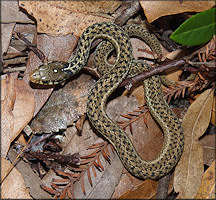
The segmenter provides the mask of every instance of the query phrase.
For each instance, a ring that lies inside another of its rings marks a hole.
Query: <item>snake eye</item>
[[[55,73],[58,73],[58,70],[57,69],[53,69],[54,74]]]

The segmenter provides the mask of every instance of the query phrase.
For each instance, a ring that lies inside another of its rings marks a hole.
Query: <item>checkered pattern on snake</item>
[[[115,148],[122,162],[128,171],[137,177],[143,179],[150,178],[154,179],[162,176],[169,172],[176,164],[182,154],[184,139],[181,124],[164,99],[161,84],[160,77],[157,75],[144,80],[145,97],[149,109],[154,118],[156,119],[162,128],[164,133],[164,144],[162,149],[158,156],[154,160],[148,161],[142,160],[136,151],[131,141],[125,132],[110,119],[107,117],[105,110],[105,105],[108,98],[111,94],[121,83],[125,79],[129,72],[133,62],[135,62],[135,65],[142,70],[150,70],[150,66],[141,61],[133,61],[132,48],[128,34],[120,27],[114,24],[108,23],[97,23],[87,28],[83,33],[78,43],[78,48],[75,57],[67,63],[59,62],[54,62],[41,66],[30,74],[30,80],[33,82],[43,84],[56,84],[66,79],[79,71],[86,63],[89,56],[90,48],[93,41],[98,38],[102,38],[107,40],[112,43],[116,51],[117,57],[115,64],[96,82],[89,95],[87,105],[87,114],[92,124]],[[139,28],[136,25],[133,29]],[[148,34],[146,36],[151,41]]]

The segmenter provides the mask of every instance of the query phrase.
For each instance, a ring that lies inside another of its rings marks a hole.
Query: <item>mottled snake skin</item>
[[[128,34],[120,27],[114,24],[108,23],[97,23],[87,28],[83,33],[78,43],[78,49],[73,59],[69,63],[58,62],[54,62],[41,66],[36,70],[30,74],[31,81],[42,84],[56,84],[62,81],[76,73],[85,65],[89,56],[90,48],[93,41],[98,38],[102,38],[111,42],[115,49],[117,56],[115,64],[96,82],[89,95],[87,105],[87,114],[92,124],[115,148],[122,162],[128,171],[137,177],[143,179],[150,178],[154,179],[162,176],[169,172],[177,163],[182,153],[184,141],[183,133],[181,125],[177,117],[169,107],[163,96],[160,78],[158,75],[148,78],[143,81],[145,93],[145,98],[150,112],[160,125],[163,130],[164,136],[164,143],[163,148],[158,156],[154,160],[148,161],[142,160],[134,148],[132,143],[126,133],[110,119],[108,117],[105,112],[105,106],[108,98],[127,76],[133,62],[135,62],[136,68],[140,68],[141,71],[150,69],[150,66],[141,61],[134,61],[132,54],[132,48]],[[150,42],[149,44],[154,51],[154,43],[147,31],[145,36]],[[129,29],[135,32],[140,27],[136,25]],[[104,59],[104,54],[100,54]]]

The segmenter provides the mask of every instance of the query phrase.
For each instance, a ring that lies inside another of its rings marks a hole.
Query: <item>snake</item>
[[[126,25],[122,26],[122,28],[128,35],[130,37],[137,37],[143,40],[151,49],[154,54],[154,58],[159,60],[162,56],[162,52],[160,44],[158,40],[154,34],[150,33],[148,29],[142,26],[136,25]],[[107,63],[108,57],[110,54],[114,49],[112,45],[109,41],[102,41],[97,47],[95,52],[94,61],[97,70],[100,74],[104,74],[108,72],[108,71],[112,66],[108,61]],[[130,78],[147,70],[145,69],[147,65],[145,62],[143,62],[133,59],[131,63],[130,71],[129,72],[127,78]],[[175,86],[176,82],[167,78],[165,75],[160,75],[160,78],[163,85],[168,86]],[[145,66],[141,66],[139,65],[145,65]]]
[[[113,23],[101,22],[89,26],[82,34],[78,41],[76,55],[68,62],[55,61],[43,64],[29,74],[31,82],[48,85],[59,84],[80,71],[82,67],[86,65],[89,55],[91,46],[93,41],[100,38],[110,42],[116,51],[116,61],[102,76],[95,84],[90,91],[87,102],[87,114],[90,121],[97,131],[113,145],[122,163],[129,172],[136,177],[142,179],[157,179],[169,173],[177,163],[181,156],[184,144],[184,136],[182,127],[180,122],[165,100],[163,94],[161,87],[161,80],[159,75],[152,76],[143,80],[143,82],[145,97],[149,111],[162,128],[164,137],[163,147],[157,157],[152,160],[145,160],[140,157],[128,136],[123,129],[108,117],[105,111],[106,103],[108,98],[129,74],[134,66],[137,68],[141,68],[141,71],[147,71],[151,69],[151,66],[142,61],[134,60],[132,54],[132,47],[129,36],[123,28]],[[158,48],[157,44],[148,31],[145,31],[145,38],[150,41],[150,47],[154,50]],[[131,29],[136,33],[140,26],[134,25]],[[104,54],[100,56],[104,58]]]

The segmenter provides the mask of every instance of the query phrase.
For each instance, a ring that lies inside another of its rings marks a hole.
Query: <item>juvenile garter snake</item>
[[[161,87],[160,77],[158,75],[145,79],[144,82],[145,97],[149,109],[154,118],[155,118],[162,128],[164,133],[164,145],[159,155],[154,160],[148,161],[142,160],[136,151],[126,133],[111,120],[108,117],[105,112],[105,105],[108,98],[111,94],[121,83],[127,75],[133,62],[132,49],[129,37],[122,28],[114,24],[108,23],[97,23],[87,28],[83,33],[79,40],[76,54],[70,62],[53,62],[41,66],[30,74],[30,81],[41,84],[58,84],[79,71],[86,63],[89,55],[90,47],[93,41],[98,38],[102,38],[107,40],[112,43],[116,51],[117,57],[115,64],[99,79],[91,90],[87,104],[87,114],[92,124],[115,148],[122,162],[128,171],[138,178],[144,179],[149,178],[156,179],[168,173],[176,164],[182,153],[184,141],[183,132],[179,121],[164,99]],[[139,61],[135,61],[138,68],[143,66],[143,70],[149,70],[151,67]]]

